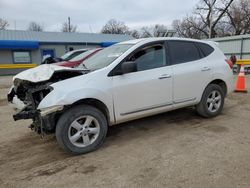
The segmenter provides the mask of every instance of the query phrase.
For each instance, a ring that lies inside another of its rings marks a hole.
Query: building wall
[[[249,38],[244,40],[243,43],[243,56],[244,58],[242,59],[250,59],[250,36]]]
[[[45,49],[53,49],[56,57],[59,57],[66,53],[69,49],[71,47],[75,50],[85,48],[91,49],[101,47],[98,45],[72,45],[68,44],[64,45],[58,44],[53,45],[47,44],[40,44],[39,47],[39,49],[35,50],[26,50],[24,51],[29,51],[31,56],[31,63],[38,64],[40,64],[42,61],[42,50]],[[0,64],[13,64],[13,50],[0,50]]]
[[[12,64],[13,62],[12,51],[10,50],[0,50],[0,64]]]
[[[72,44],[74,45],[66,44],[40,44],[39,47],[39,49],[33,50],[24,50],[30,52],[31,62],[33,64],[40,64],[42,61],[42,50],[45,49],[53,49],[56,57],[59,57],[66,53],[69,49],[71,47],[75,50],[85,48],[91,49],[101,47],[98,45],[78,45]],[[1,64],[14,64],[13,59],[13,51],[15,50],[0,50],[0,76],[3,75],[13,75],[18,73],[22,71],[28,69],[26,68],[1,68]]]
[[[40,64],[41,62],[41,53],[39,49],[37,50],[32,50],[31,53],[31,62],[35,64]]]

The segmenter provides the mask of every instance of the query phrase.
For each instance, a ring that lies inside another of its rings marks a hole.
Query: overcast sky
[[[29,22],[34,21],[44,25],[45,31],[59,31],[61,27],[62,23],[66,21],[68,16],[70,16],[73,24],[78,25],[77,32],[99,32],[104,24],[110,19],[113,18],[125,22],[125,24],[131,28],[138,28],[145,25],[162,24],[170,26],[174,19],[180,19],[186,15],[191,13],[195,5],[200,0],[0,0],[0,17],[8,20],[10,24],[9,29],[15,29],[15,25],[18,30],[22,29],[27,29]]]

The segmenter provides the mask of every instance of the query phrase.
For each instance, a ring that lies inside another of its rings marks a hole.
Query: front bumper
[[[26,107],[27,105],[24,104],[23,101],[22,101],[16,96],[14,96],[12,100],[13,101],[9,101],[9,106],[18,111],[20,111]]]
[[[39,133],[53,133],[55,130],[56,123],[58,119],[62,113],[64,109],[64,106],[54,106],[49,108],[43,109],[38,109],[33,105],[30,103],[25,104],[24,102],[19,99],[15,93],[10,92],[14,90],[11,90],[8,95],[8,101],[10,106],[13,107],[16,112],[13,116],[13,118],[15,121],[23,119],[32,119],[32,123],[30,127],[34,130]]]
[[[36,110],[26,110],[24,109],[20,111],[13,115],[13,119],[16,121],[22,119],[34,119],[39,116],[39,112]]]
[[[60,107],[56,108],[48,109],[44,111],[36,110],[31,110],[27,107],[25,108],[13,115],[13,118],[15,121],[23,119],[32,119],[33,122],[32,123],[30,127],[38,133],[51,133],[55,132],[56,123],[58,120],[63,111],[63,108]]]

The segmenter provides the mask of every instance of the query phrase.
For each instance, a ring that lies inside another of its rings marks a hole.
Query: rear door
[[[191,104],[197,102],[200,98],[203,92],[205,86],[209,77],[211,70],[211,68],[204,59],[201,51],[198,46],[194,42],[188,41],[179,41],[181,40],[172,41],[168,41],[168,46],[171,62],[171,66],[173,70],[174,77],[173,78],[173,101],[175,106],[184,106],[187,104]]]

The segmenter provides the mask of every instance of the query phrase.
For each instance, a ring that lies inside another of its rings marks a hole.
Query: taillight
[[[233,68],[233,62],[229,59],[227,59],[225,60],[231,69]]]

